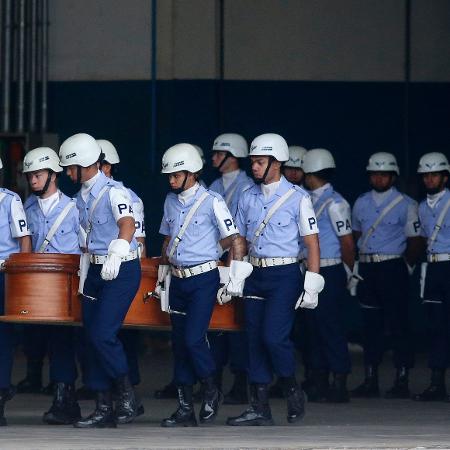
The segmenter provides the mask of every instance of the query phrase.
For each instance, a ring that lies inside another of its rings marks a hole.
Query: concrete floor
[[[450,448],[450,403],[443,402],[423,404],[407,400],[355,400],[345,405],[308,404],[306,417],[300,425],[287,425],[285,418],[285,403],[281,400],[273,400],[272,409],[277,426],[273,427],[235,428],[224,425],[227,416],[239,414],[243,408],[234,406],[223,406],[215,425],[195,428],[169,430],[158,427],[160,420],[174,411],[175,400],[156,400],[152,398],[153,391],[168,381],[171,362],[170,351],[147,352],[142,361],[143,383],[138,387],[147,412],[132,424],[121,426],[114,430],[77,430],[69,426],[49,426],[41,423],[41,416],[50,404],[50,397],[39,395],[17,395],[7,406],[7,415],[9,426],[0,429],[0,450],[19,449],[224,449],[361,448]],[[419,358],[418,367],[412,373],[411,385],[413,391],[420,391],[427,385],[428,375],[423,359]],[[361,352],[352,352],[354,368],[349,384],[351,388],[358,383],[362,375]],[[23,375],[24,365],[23,358],[18,356],[14,376],[16,382]],[[381,373],[381,384],[383,388],[389,387],[393,373],[387,369]],[[85,400],[82,404],[83,413],[89,413],[93,403]],[[226,377],[226,386],[231,380]]]

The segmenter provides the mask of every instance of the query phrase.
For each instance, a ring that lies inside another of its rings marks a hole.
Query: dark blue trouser
[[[385,337],[387,336],[391,339],[394,356],[394,364],[396,368],[404,367],[409,368],[413,367],[414,361],[414,355],[409,330],[408,286],[409,282],[407,268],[403,259],[400,258],[376,263],[360,263],[359,272],[364,280],[359,283],[357,288],[359,301],[361,306],[364,326],[364,359],[366,365],[377,365],[381,363],[385,347]]]
[[[217,369],[223,369],[229,362],[231,371],[234,375],[239,372],[248,372],[248,345],[246,331],[230,332],[223,331],[225,332],[212,332],[208,333],[208,338]]]
[[[295,315],[295,305],[303,288],[303,278],[298,264],[289,264],[289,265],[261,268],[255,268],[245,284],[244,295],[264,297],[264,300],[245,299],[245,320],[249,346],[249,383],[269,384],[272,380],[272,370],[280,377],[290,377],[295,375],[295,362],[294,347],[290,337]]]
[[[13,360],[14,336],[12,324],[0,322],[0,389],[9,388],[11,383],[11,376]],[[4,315],[4,295],[5,291],[4,278],[4,273],[0,271],[0,315]]]
[[[121,329],[119,332],[118,337],[122,344],[125,352],[129,369],[129,377],[132,384],[135,385],[139,384],[141,380],[140,375],[138,360],[139,330],[129,329]],[[80,364],[82,381],[83,385],[87,383],[87,378],[86,376],[87,372],[86,343],[85,334],[83,329],[77,330],[76,337],[76,352],[77,358]]]
[[[320,293],[318,305],[315,309],[305,310],[306,324],[308,331],[308,341],[309,345],[308,354],[310,358],[309,363],[311,369],[321,369],[331,371],[337,373],[349,373],[351,370],[351,362],[348,350],[347,341],[342,324],[341,314],[342,310],[341,303],[345,293],[346,277],[345,271],[342,264],[319,269],[321,274],[325,280],[325,289]]]
[[[29,325],[24,328],[24,352],[27,358],[31,362],[38,362],[42,363],[48,352],[49,358],[49,378],[51,382],[75,383],[77,375],[77,371],[75,359],[74,340],[74,331],[72,327],[68,326],[63,326]]]
[[[207,341],[207,331],[216,300],[217,292],[219,288],[219,273],[216,269],[202,274],[183,279],[172,276],[169,293],[169,301],[171,309],[185,313],[187,315],[171,314],[172,332],[172,342],[174,357],[174,380],[177,385],[194,385],[197,380],[215,375],[216,366]]]
[[[92,300],[84,297],[82,302],[83,324],[85,328],[86,344],[86,373],[85,377],[87,387],[93,390],[109,390],[112,380],[128,374],[129,370],[125,353],[122,344],[118,338],[118,334],[132,301],[135,296],[139,286],[141,277],[140,261],[136,259],[121,264],[119,275],[115,280],[105,281],[100,276],[102,265],[91,265],[84,286],[84,293],[96,299]]]
[[[427,269],[424,294],[424,302],[428,316],[429,333],[430,343],[428,364],[431,369],[446,369],[450,364],[450,266],[450,262],[439,262],[437,263],[429,263]]]

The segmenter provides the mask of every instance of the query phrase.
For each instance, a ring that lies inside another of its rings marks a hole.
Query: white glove
[[[412,266],[408,264],[408,263],[405,259],[405,264],[406,264],[409,276],[412,276],[414,272],[416,265],[412,265]]]
[[[218,269],[219,269],[220,283],[220,287],[217,293],[217,302],[221,305],[223,305],[227,303],[232,300],[232,296],[226,293],[225,290],[225,285],[228,283],[229,279],[230,268],[225,266],[219,266]]]
[[[83,253],[80,255],[79,270],[79,283],[78,292],[83,295],[84,286],[85,282],[88,272],[90,264],[90,254],[88,253]]]
[[[229,279],[225,287],[225,294],[232,296],[242,297],[244,288],[245,280],[253,271],[253,266],[249,263],[244,261],[240,261],[232,260],[230,265],[229,272]]]
[[[158,276],[156,285],[154,290],[153,293],[157,298],[161,298],[161,291],[162,287],[161,285],[165,280],[166,277],[169,272],[170,268],[170,265],[166,264],[160,264],[158,267]]]
[[[109,244],[107,257],[102,267],[101,274],[102,279],[106,281],[110,281],[114,279],[118,276],[122,259],[124,257],[128,255],[130,250],[130,244],[127,240],[123,239],[115,239]]]
[[[344,264],[345,269],[347,273],[347,286],[346,286],[352,296],[356,296],[356,288],[359,282],[364,280],[359,274],[359,262],[355,260],[354,264],[353,271],[350,270],[346,264]]]
[[[323,290],[325,283],[324,278],[319,274],[314,272],[306,271],[304,282],[304,289],[297,302],[294,309],[302,308],[313,309],[317,307],[318,301],[318,294]]]

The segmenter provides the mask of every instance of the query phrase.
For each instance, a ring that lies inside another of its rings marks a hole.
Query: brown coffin
[[[81,321],[81,310],[77,292],[78,284],[79,255],[19,253],[10,256],[4,264],[5,280],[5,314],[1,321],[44,323],[65,323],[70,324]]]
[[[152,298],[147,298],[149,292],[154,291],[157,279],[158,272],[159,258],[155,257],[153,258],[145,258],[141,259],[141,282],[137,293],[124,320],[124,326],[137,327],[143,327],[157,329],[170,329],[170,319],[169,315],[161,310],[159,301]]]

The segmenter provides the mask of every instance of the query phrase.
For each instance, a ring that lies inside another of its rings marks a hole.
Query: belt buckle
[[[188,272],[189,274],[190,275],[186,275],[186,278],[190,276],[194,276],[195,274],[190,266],[187,270],[189,271],[185,273],[187,274]]]
[[[431,257],[431,262],[438,262],[437,259],[437,254],[432,254]]]

